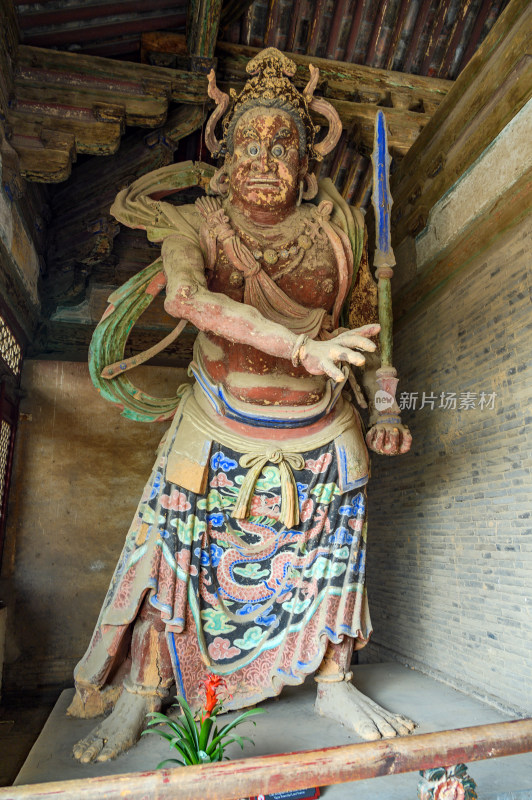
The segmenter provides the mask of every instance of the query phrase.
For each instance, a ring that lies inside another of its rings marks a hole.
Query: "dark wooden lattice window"
[[[15,436],[18,416],[19,390],[23,353],[22,334],[1,298],[0,299],[0,565],[2,557],[5,532],[7,504],[13,456]]]

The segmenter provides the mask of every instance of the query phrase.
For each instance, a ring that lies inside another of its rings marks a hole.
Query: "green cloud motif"
[[[234,631],[236,627],[230,624],[226,615],[222,608],[211,608],[201,611],[201,616],[204,621],[203,629],[212,636],[220,633],[228,633]]]
[[[335,495],[339,495],[340,491],[336,483],[332,482],[327,484],[322,483],[318,484],[310,491],[315,497],[317,504],[329,505]]]
[[[259,646],[262,640],[268,637],[264,635],[264,631],[257,625],[246,630],[243,638],[234,640],[234,645],[244,650],[252,650]]]

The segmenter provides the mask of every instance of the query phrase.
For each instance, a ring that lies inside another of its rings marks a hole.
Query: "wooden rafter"
[[[295,62],[298,68],[295,78],[295,83],[304,86],[308,80],[308,64],[312,64],[320,69],[320,87],[326,87],[326,96],[347,100],[359,100],[382,105],[391,103],[397,108],[418,110],[427,113],[433,112],[443,100],[453,83],[449,81],[373,68],[362,65],[290,53],[289,57]],[[218,41],[215,49],[220,77],[227,81],[242,82],[246,77],[246,66],[250,58],[260,52],[259,48]],[[168,54],[180,58],[187,54],[185,36],[168,32],[151,32],[142,35],[142,48],[144,60],[148,61],[153,54]]]

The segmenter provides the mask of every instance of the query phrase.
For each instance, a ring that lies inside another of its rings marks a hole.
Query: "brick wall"
[[[532,388],[530,370],[532,351],[529,266],[532,232],[529,218],[506,233],[467,266],[439,295],[427,301],[419,312],[410,314],[396,332],[394,362],[401,378],[397,393],[419,393],[416,410],[402,412],[415,438],[411,453],[397,460],[374,456],[369,511],[368,591],[375,634],[361,660],[387,660],[394,657],[437,675],[459,687],[517,710],[532,713],[532,541],[531,508],[532,438],[530,432]],[[457,392],[458,406],[461,392],[477,393],[475,408],[450,410],[439,408],[441,393]],[[480,393],[496,393],[493,410],[479,408]],[[420,407],[423,392],[436,394],[435,408]]]
[[[15,458],[7,521],[7,536],[0,583],[0,595],[7,603],[7,632],[4,676],[6,691],[33,691],[72,685],[72,669],[86,649],[135,510],[154,461],[156,448],[169,423],[147,424],[126,419],[93,388],[86,363],[26,360],[23,368],[21,412],[15,451]],[[146,366],[137,369],[132,379],[139,387],[157,396],[172,396],[179,384],[187,380],[185,370]]]

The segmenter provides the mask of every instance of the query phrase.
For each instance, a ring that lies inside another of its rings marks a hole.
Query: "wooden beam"
[[[309,80],[308,65],[312,64],[320,69],[320,87],[325,90],[325,97],[351,101],[358,101],[398,107],[431,114],[443,100],[453,85],[450,81],[368,67],[362,65],[288,53],[298,67],[295,79],[296,85],[303,87]],[[240,83],[247,79],[246,66],[250,58],[260,52],[260,48],[223,42],[217,42],[215,52],[218,62],[217,74],[221,80]],[[142,34],[142,48],[146,57],[151,53],[163,53],[181,55],[186,51],[185,38],[181,35],[168,32]]]
[[[9,103],[13,90],[13,75],[14,63],[16,56],[19,34],[16,14],[12,0],[4,0],[0,5],[0,113],[5,117]]]
[[[532,749],[532,718],[364,743],[340,746],[294,753],[248,758],[228,763],[216,763],[139,773],[134,773],[10,787],[0,789],[0,800],[34,800],[53,797],[60,800],[116,800],[126,797],[130,800],[140,800],[147,797],[162,800],[234,800],[240,798],[335,784],[450,765],[527,752]]]
[[[385,109],[386,120],[389,131],[389,144],[392,155],[402,157],[407,153],[429,120],[431,116],[392,107]],[[328,98],[330,103],[335,107],[339,114],[344,128],[355,126],[355,136],[361,153],[367,155],[371,152],[373,145],[375,121],[379,106],[369,103],[351,102]],[[316,118],[318,122],[323,120]]]
[[[10,143],[18,156],[21,175],[28,181],[47,182],[58,182],[66,180],[70,174],[72,165],[76,158],[76,149],[75,136],[67,131],[52,127],[47,122],[41,123],[36,121],[29,117],[17,123],[14,116],[8,115],[9,125],[14,131],[10,139]]]
[[[532,6],[528,0],[512,0],[497,22],[405,157],[392,179],[392,192],[394,199],[394,247],[409,235],[416,235],[425,227],[430,209],[454,184],[476,160],[532,95],[532,58],[527,49],[532,30]]]
[[[7,115],[12,145],[19,156],[21,174],[29,180],[44,182],[60,182],[66,180],[78,153],[108,155],[116,153],[127,124],[153,128],[165,123],[169,102],[202,103],[206,96],[206,81],[204,76],[186,71],[165,69],[91,56],[19,45],[14,81],[14,95]]]
[[[214,66],[214,51],[219,27],[222,8],[222,0],[189,0],[187,16],[187,47],[192,71],[206,73]]]

